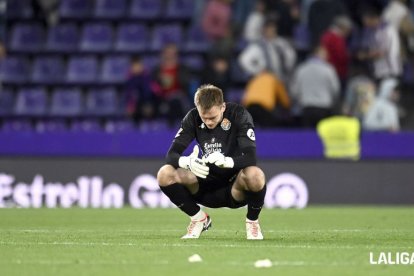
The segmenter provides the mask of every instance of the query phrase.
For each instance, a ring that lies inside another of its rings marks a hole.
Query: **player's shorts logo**
[[[176,138],[177,138],[183,130],[181,127],[176,134],[175,137]]]
[[[250,140],[255,141],[255,134],[253,129],[248,129],[247,134],[247,136]]]
[[[231,127],[231,122],[226,118],[224,118],[221,123],[221,125],[222,129],[226,131],[230,129]]]

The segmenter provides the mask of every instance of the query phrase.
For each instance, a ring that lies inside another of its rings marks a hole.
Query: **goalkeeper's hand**
[[[179,158],[179,167],[189,170],[197,176],[201,178],[206,178],[209,173],[209,167],[205,165],[205,163],[202,159],[198,158],[199,150],[198,146],[196,144],[193,149],[193,152],[188,156],[183,156]]]
[[[224,156],[221,152],[220,152],[217,151],[212,153],[204,160],[208,163],[214,164],[219,167],[222,168],[233,168],[234,166],[234,162],[233,158]]]

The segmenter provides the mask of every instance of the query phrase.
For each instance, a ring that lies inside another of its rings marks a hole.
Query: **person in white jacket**
[[[399,97],[398,84],[397,79],[386,79],[381,82],[379,92],[377,98],[368,110],[363,120],[363,127],[365,130],[380,131],[392,131],[394,132],[400,129],[398,110],[396,103]]]
[[[242,69],[250,75],[254,76],[261,72],[264,68],[273,73],[286,84],[288,80],[296,61],[296,53],[295,51],[288,41],[278,36],[276,24],[274,21],[267,21],[264,26],[262,38],[256,42],[251,42],[242,52],[239,57],[239,62]]]

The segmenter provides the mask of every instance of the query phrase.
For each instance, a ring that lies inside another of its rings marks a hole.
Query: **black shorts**
[[[210,175],[205,179],[199,178],[197,177],[199,185],[199,190],[193,196],[197,203],[207,207],[214,208],[226,207],[231,208],[238,208],[246,205],[247,203],[245,201],[239,202],[234,199],[231,195],[232,186],[235,181],[238,174],[236,174],[229,176],[224,177],[216,175]]]

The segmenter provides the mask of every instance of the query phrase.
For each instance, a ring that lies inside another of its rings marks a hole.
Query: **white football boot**
[[[263,236],[261,230],[258,220],[254,221],[253,221],[246,219],[246,229],[247,239],[250,240],[263,240]]]
[[[212,225],[212,222],[208,214],[205,213],[205,217],[203,219],[199,220],[192,220],[187,228],[187,234],[182,237],[181,239],[198,239],[203,231],[207,231]]]

